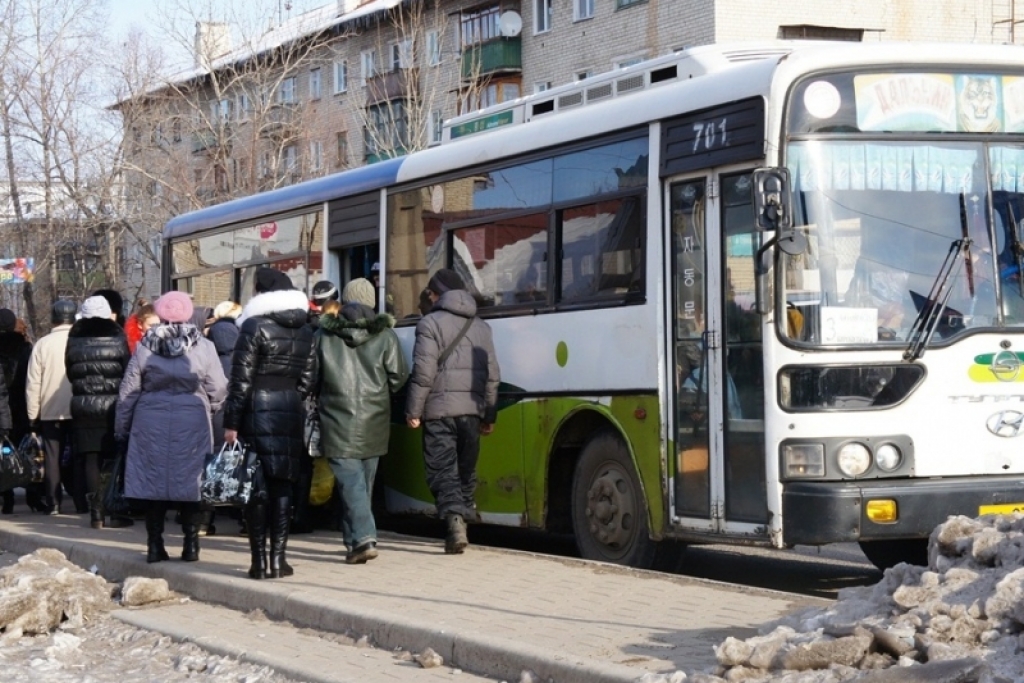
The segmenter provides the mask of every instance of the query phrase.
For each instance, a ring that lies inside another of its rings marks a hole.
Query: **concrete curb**
[[[203,570],[202,564],[171,562],[146,564],[141,543],[137,552],[0,526],[0,548],[26,555],[41,547],[53,547],[64,553],[71,562],[87,569],[96,566],[105,579],[118,582],[132,575],[165,579],[171,589],[200,601],[221,605],[240,611],[260,609],[271,619],[287,621],[297,626],[332,632],[367,635],[376,647],[391,650],[399,648],[415,652],[431,647],[454,667],[510,681],[518,680],[523,669],[533,670],[542,680],[558,683],[632,683],[645,673],[634,668],[614,663],[596,663],[523,643],[491,637],[486,634],[439,629],[434,625],[383,611],[370,611],[351,605],[325,607],[315,594],[285,580],[256,582],[247,578],[224,576]],[[194,638],[187,633],[166,633],[173,638],[195,643],[213,652],[246,659],[251,662],[271,666],[283,674],[302,679],[308,677],[309,672],[287,673],[293,666],[250,651],[240,652],[222,639]]]

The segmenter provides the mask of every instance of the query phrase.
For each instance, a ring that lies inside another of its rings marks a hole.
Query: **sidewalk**
[[[20,511],[0,519],[0,548],[23,555],[40,547],[56,547],[81,567],[94,567],[108,580],[119,581],[130,575],[166,578],[172,589],[202,601],[246,611],[260,608],[271,618],[329,632],[363,634],[378,648],[420,651],[429,645],[452,666],[514,682],[525,668],[557,683],[625,683],[650,672],[701,669],[715,663],[712,647],[731,635],[742,639],[755,634],[757,627],[799,607],[828,604],[817,599],[577,560],[471,546],[463,556],[445,556],[439,541],[384,534],[379,542],[380,557],[365,565],[344,565],[340,534],[324,531],[290,538],[288,556],[297,573],[286,579],[255,581],[245,575],[249,564],[248,539],[228,534],[202,538],[199,563],[180,562],[181,529],[169,522],[165,540],[172,560],[150,565],[145,562],[145,530],[140,521],[132,528],[92,530],[86,516],[33,514]],[[235,527],[225,518],[223,532]]]

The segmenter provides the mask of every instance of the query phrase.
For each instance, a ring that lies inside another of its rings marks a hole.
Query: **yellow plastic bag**
[[[317,458],[313,460],[313,471],[309,502],[312,505],[317,506],[325,504],[330,500],[335,483],[335,479],[334,474],[326,458]]]

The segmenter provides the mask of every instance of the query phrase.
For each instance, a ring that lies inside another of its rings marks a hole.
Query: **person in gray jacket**
[[[127,442],[125,477],[126,498],[146,501],[147,561],[151,563],[168,559],[162,536],[167,509],[174,503],[181,512],[184,541],[182,559],[189,562],[199,560],[199,528],[200,482],[206,456],[214,447],[210,415],[224,403],[227,393],[227,381],[214,346],[190,320],[194,306],[186,293],[172,291],[161,296],[154,305],[162,324],[152,327],[143,337],[130,361],[120,388],[115,425],[115,436],[119,443]]]
[[[476,316],[476,302],[456,272],[442,268],[432,276],[427,287],[433,308],[417,325],[413,354],[413,370],[410,378],[406,408],[407,425],[414,429],[423,426],[423,451],[428,485],[435,498],[438,516],[447,522],[445,553],[461,554],[468,545],[465,517],[475,517],[476,466],[479,452],[479,436],[492,433],[497,414],[497,395],[500,373],[490,326]]]

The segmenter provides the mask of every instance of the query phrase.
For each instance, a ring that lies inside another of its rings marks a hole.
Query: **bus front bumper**
[[[783,485],[783,540],[786,545],[820,545],[825,543],[928,537],[933,529],[952,515],[978,516],[986,506],[988,511],[1009,512],[1016,508],[1024,512],[1024,477],[1011,478],[959,478],[900,480],[871,480],[836,482],[790,482]],[[895,500],[898,515],[895,521],[880,524],[868,519],[865,510],[868,501]]]

